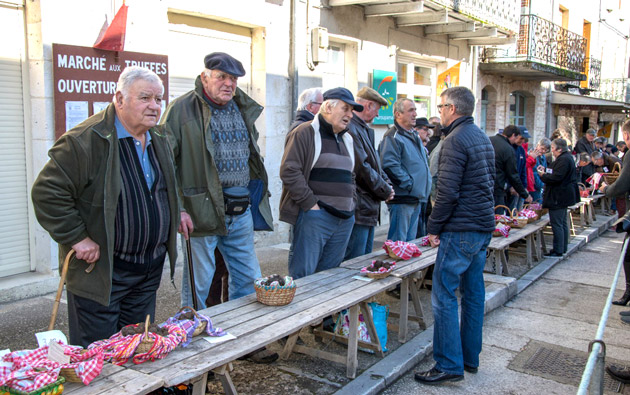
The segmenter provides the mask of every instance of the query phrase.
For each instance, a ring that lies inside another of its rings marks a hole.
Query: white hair
[[[297,111],[306,110],[306,106],[309,104],[317,101],[317,97],[322,94],[322,87],[316,87],[314,88],[310,88],[303,91],[300,95],[298,99]]]
[[[321,106],[318,113],[331,113],[333,108],[337,106],[341,101],[340,99],[330,99],[324,101]]]
[[[117,91],[120,91],[125,99],[128,97],[130,87],[138,80],[144,80],[153,83],[157,83],[161,88],[161,94],[164,94],[164,88],[162,80],[160,79],[158,75],[149,69],[137,66],[128,66],[123,71],[119,77],[117,84]]]

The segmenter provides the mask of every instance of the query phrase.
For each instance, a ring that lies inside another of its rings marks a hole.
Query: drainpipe
[[[298,84],[299,73],[296,55],[296,21],[298,0],[291,0],[290,19],[290,49],[288,71],[288,75],[290,80],[291,94],[290,107],[290,115],[297,108]],[[293,118],[291,115],[290,123]]]

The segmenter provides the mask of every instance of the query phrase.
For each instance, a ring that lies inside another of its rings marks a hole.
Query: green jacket
[[[60,137],[49,152],[50,159],[39,174],[32,188],[32,198],[36,216],[40,224],[59,245],[60,263],[73,245],[89,236],[95,242],[100,246],[100,257],[91,273],[84,272],[88,265],[85,261],[72,258],[67,275],[67,289],[76,295],[93,300],[105,306],[109,305],[113,267],[114,225],[121,185],[119,152],[115,122],[115,107],[111,103],[106,110],[94,115]],[[169,257],[171,278],[173,278],[177,254],[176,245],[179,216],[175,177],[171,153],[166,135],[158,128],[151,128],[150,132],[155,153],[165,177],[167,185],[171,223],[167,248]]]
[[[210,128],[211,108],[204,99],[203,87],[200,77],[197,77],[194,89],[171,102],[165,112],[161,122],[166,126],[166,131],[169,136],[174,155],[179,194],[183,208],[192,218],[194,229],[192,236],[197,237],[213,235],[226,235],[224,197],[214,158],[214,145]],[[270,229],[273,229],[273,220],[269,201],[268,178],[257,142],[259,135],[254,124],[264,108],[238,88],[233,99],[240,111],[249,133],[250,141],[250,151],[249,164],[251,180],[261,180],[264,185],[262,199],[259,206],[260,212]]]

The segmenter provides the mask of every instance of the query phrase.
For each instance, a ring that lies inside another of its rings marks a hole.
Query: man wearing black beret
[[[225,53],[215,51],[204,58],[205,69],[196,80],[194,89],[171,102],[166,110],[163,120],[172,145],[182,208],[182,225],[179,230],[185,239],[190,239],[198,308],[203,309],[215,271],[215,249],[218,248],[224,258],[229,274],[229,299],[236,299],[255,292],[253,282],[262,275],[254,248],[254,230],[273,230],[273,225],[268,196],[268,178],[257,143],[258,133],[254,124],[264,108],[237,87],[237,79],[245,75],[245,71],[240,61]],[[182,305],[193,306],[188,270],[184,270],[182,289]]]

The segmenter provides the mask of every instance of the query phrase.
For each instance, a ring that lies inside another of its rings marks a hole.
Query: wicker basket
[[[509,225],[514,228],[522,228],[526,226],[529,222],[529,218],[520,218],[518,215],[516,207],[512,210],[511,217],[513,221],[513,225]]]
[[[583,198],[589,197],[590,192],[589,191],[587,187],[582,183],[578,183],[578,185],[580,193],[580,197]]]
[[[186,310],[190,310],[194,315],[200,322],[200,324],[194,331],[192,335],[194,337],[199,335],[203,333],[205,330],[207,326],[207,321],[202,321],[201,317],[200,317],[195,309],[189,306],[183,306],[179,311],[180,314]]]
[[[7,386],[0,386],[0,394],[17,395],[37,395],[60,394],[63,392],[64,388],[63,384],[66,380],[62,377],[58,377],[58,380],[52,383],[33,391],[29,392],[25,392],[21,390],[11,388]]]
[[[619,176],[621,165],[617,162],[616,162],[613,167],[612,171],[609,173],[603,173],[602,175],[604,179],[604,180],[608,185],[612,184],[616,181]]]
[[[493,237],[499,237],[503,236],[503,234],[495,229],[492,234]]]
[[[256,293],[257,299],[260,303],[267,305],[274,306],[280,306],[289,304],[292,301],[296,291],[296,286],[294,282],[292,286],[286,287],[279,286],[277,287],[270,287],[259,285],[255,283],[254,285]]]
[[[525,204],[523,207],[523,209],[527,209],[526,208],[535,212],[537,217],[529,218],[528,219],[527,224],[532,223],[538,221],[541,217],[541,211],[543,210],[532,210],[530,207],[529,209],[530,204]]]
[[[150,315],[147,315],[145,321],[145,330],[144,335],[141,341],[138,345],[135,351],[135,354],[142,354],[147,353],[151,350],[155,343],[155,339],[149,339],[149,335]],[[156,337],[160,335],[155,334]]]
[[[76,374],[76,370],[73,368],[61,368],[60,371],[60,375],[64,377],[66,382],[82,383],[82,381],[80,377]],[[80,351],[81,355],[87,352],[85,349]]]
[[[497,208],[505,208],[507,214],[504,215],[509,216],[511,217],[510,209],[506,206],[502,205],[498,205],[496,206],[495,207],[495,214]],[[511,221],[509,222],[500,220],[498,221],[494,221],[497,223],[503,223],[507,225],[512,225]]]

